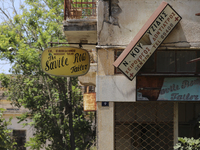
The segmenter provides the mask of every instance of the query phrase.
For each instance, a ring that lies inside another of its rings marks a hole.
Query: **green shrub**
[[[174,146],[174,149],[181,150],[200,150],[200,139],[189,138],[185,137],[184,138],[180,137],[178,139],[179,142],[175,145],[177,146]]]

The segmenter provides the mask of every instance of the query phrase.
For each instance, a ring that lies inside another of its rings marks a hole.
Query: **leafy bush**
[[[179,143],[176,144],[176,146],[174,146],[174,149],[181,150],[200,150],[200,139],[189,138],[185,137],[184,138],[180,137],[178,139]]]

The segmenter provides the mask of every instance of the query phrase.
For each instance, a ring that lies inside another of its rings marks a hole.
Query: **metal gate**
[[[115,150],[173,150],[173,143],[174,133],[173,128],[174,110],[174,106],[173,102],[139,102],[131,103],[125,102],[127,103],[115,103]]]

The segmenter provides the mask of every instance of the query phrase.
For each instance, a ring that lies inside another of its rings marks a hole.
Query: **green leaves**
[[[17,143],[13,142],[13,141],[10,135],[10,133],[13,131],[8,129],[7,130],[7,126],[11,124],[11,120],[12,118],[9,119],[9,121],[6,121],[3,117],[3,113],[4,109],[0,108],[0,149],[2,150],[6,150],[10,149],[14,150],[14,147],[13,146]]]
[[[183,150],[199,150],[200,148],[200,139],[189,138],[185,137],[184,138],[180,137],[178,138],[179,142],[175,147],[174,145],[174,149]]]

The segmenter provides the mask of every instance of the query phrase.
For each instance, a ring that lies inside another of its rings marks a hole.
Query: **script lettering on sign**
[[[200,101],[200,95],[199,91],[200,85],[200,78],[198,77],[175,77],[171,78],[164,78],[164,79],[160,85],[162,85],[155,88],[152,87],[147,90],[143,89],[137,89],[137,100],[139,101],[144,100],[151,101],[150,97],[154,96],[153,102],[154,101]]]
[[[123,52],[114,63],[113,65],[119,69],[123,73],[129,78],[127,79],[133,80],[137,73],[146,62],[149,58],[159,46],[162,43],[172,30],[178,23],[181,19],[181,17],[172,9],[170,5],[165,2],[164,2],[158,7],[158,11],[155,12],[150,18],[140,31]]]
[[[90,59],[89,54],[87,51],[87,50],[71,47],[55,47],[47,49],[42,53],[41,65],[44,72],[51,75],[60,76],[78,76],[86,74],[88,72],[90,65]]]

